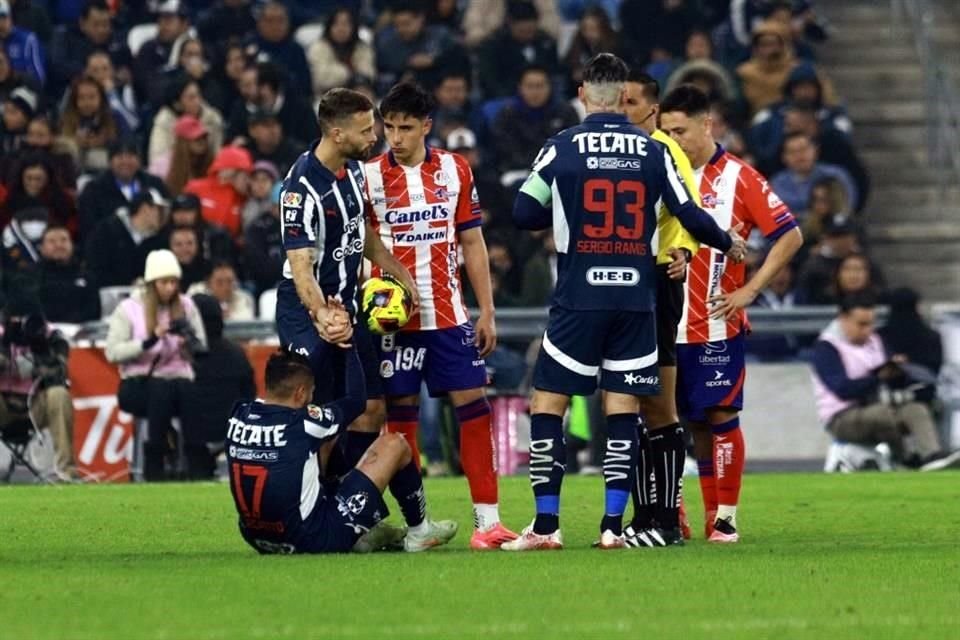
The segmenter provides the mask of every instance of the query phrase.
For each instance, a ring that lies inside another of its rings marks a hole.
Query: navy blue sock
[[[564,441],[562,417],[550,414],[537,413],[531,416],[530,463],[529,472],[536,505],[536,518],[534,524],[534,532],[540,534],[550,534],[559,528],[559,499],[566,463],[566,446]]]
[[[349,470],[356,467],[363,455],[369,447],[379,437],[379,433],[346,430],[345,439],[343,447],[344,461]]]
[[[619,536],[622,532],[622,521],[636,473],[638,451],[637,414],[615,414],[607,417],[607,438],[603,469],[605,484],[605,512],[600,531],[609,530]]]
[[[423,522],[426,516],[426,507],[424,490],[420,470],[412,459],[406,466],[399,470],[389,483],[391,493],[397,501],[404,518],[408,526],[413,527]]]
[[[633,516],[631,524],[636,531],[651,528],[655,515],[655,506],[657,502],[657,488],[653,478],[653,460],[647,428],[642,422],[638,422],[638,453],[636,478],[631,487],[631,494],[633,506]]]
[[[683,473],[686,453],[683,429],[678,422],[650,432],[650,440],[654,463],[653,467],[658,491],[655,497],[656,511],[656,519],[662,528],[672,529],[679,526],[679,507],[682,494]]]

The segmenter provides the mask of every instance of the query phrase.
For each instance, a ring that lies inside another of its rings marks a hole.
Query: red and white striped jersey
[[[771,188],[765,178],[754,169],[717,145],[717,151],[705,165],[695,171],[704,210],[710,214],[721,228],[729,229],[742,222],[744,226],[740,233],[745,239],[756,226],[768,240],[773,241],[798,225],[788,208]],[[745,284],[745,264],[732,264],[721,251],[702,245],[688,268],[685,290],[685,302],[676,342],[683,344],[713,342],[733,338],[749,326],[746,313],[743,309],[731,319],[711,319],[709,300],[716,295],[733,292]]]
[[[369,199],[368,218],[386,247],[409,270],[416,280],[420,299],[419,313],[404,327],[403,331],[444,329],[462,325],[469,320],[463,297],[459,274],[458,233],[481,225],[481,216],[478,198],[469,164],[463,157],[446,151],[427,147],[425,160],[417,167],[400,166],[389,151],[366,164]],[[375,264],[371,274],[378,277],[382,272]]]

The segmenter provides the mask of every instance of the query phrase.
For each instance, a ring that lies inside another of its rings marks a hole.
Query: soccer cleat
[[[692,537],[692,531],[687,515],[684,503],[681,497],[679,508],[679,525],[682,535],[685,540],[690,540]]]
[[[682,532],[682,528],[678,527],[656,529],[656,532],[664,542],[666,546],[681,546],[685,544]]]
[[[458,526],[456,522],[449,520],[434,521],[427,519],[427,532],[418,535],[409,530],[403,541],[403,547],[405,552],[421,552],[447,543],[454,537],[458,530]]]
[[[384,521],[381,521],[358,539],[352,550],[357,553],[367,553],[382,550],[395,550],[402,547],[403,540],[407,533],[406,526],[397,527]]]
[[[516,539],[503,543],[500,548],[506,551],[558,550],[563,548],[562,532],[558,529],[549,534],[538,534],[533,531],[533,524],[523,529],[522,533]]]
[[[713,531],[708,539],[709,542],[716,543],[735,543],[739,541],[739,536],[735,527],[728,520],[722,519],[716,519],[713,527]]]
[[[710,510],[706,511],[705,518],[705,538],[709,540],[714,530],[714,523],[716,519],[716,510]]]
[[[666,546],[666,543],[660,535],[659,531],[655,528],[643,529],[635,529],[632,525],[628,525],[624,530],[624,541],[627,547],[638,548],[649,548]]]
[[[615,534],[610,530],[608,529],[603,531],[598,542],[594,546],[602,550],[622,549],[627,547],[624,536],[623,534]]]
[[[474,531],[470,541],[470,547],[475,550],[499,550],[502,544],[517,539],[519,535],[502,526],[502,523],[498,523],[482,531],[478,529]]]
[[[950,452],[944,452],[935,454],[919,467],[919,471],[935,471],[953,468],[960,466],[960,450]]]

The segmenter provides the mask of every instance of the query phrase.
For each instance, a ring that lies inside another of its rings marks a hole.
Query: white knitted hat
[[[182,273],[181,268],[176,257],[170,250],[164,249],[158,249],[150,252],[147,257],[144,276],[144,281],[149,283],[161,278],[173,277],[178,279],[182,277]]]

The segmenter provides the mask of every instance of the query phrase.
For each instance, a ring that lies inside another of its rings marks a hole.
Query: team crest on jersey
[[[717,197],[713,194],[707,194],[702,197],[703,206],[712,208],[716,207],[717,203]]]
[[[433,180],[436,185],[441,186],[446,186],[449,182],[447,174],[441,169],[436,171],[433,175]]]
[[[435,190],[434,194],[437,199],[442,200],[446,200],[450,197],[448,192],[445,187],[440,187]]]
[[[309,417],[314,420],[320,420],[323,414],[322,408],[312,404],[307,405],[307,412]]]
[[[298,193],[294,192],[284,192],[282,200],[282,205],[285,207],[300,207],[303,201],[302,195]]]
[[[776,208],[784,204],[779,196],[771,190],[767,197],[767,201],[768,205],[771,209]]]
[[[359,492],[344,500],[338,497],[338,511],[344,516],[357,515],[361,513],[367,505],[369,495],[365,492]]]
[[[393,362],[388,360],[381,361],[379,373],[382,378],[391,378],[394,374],[394,367]]]

